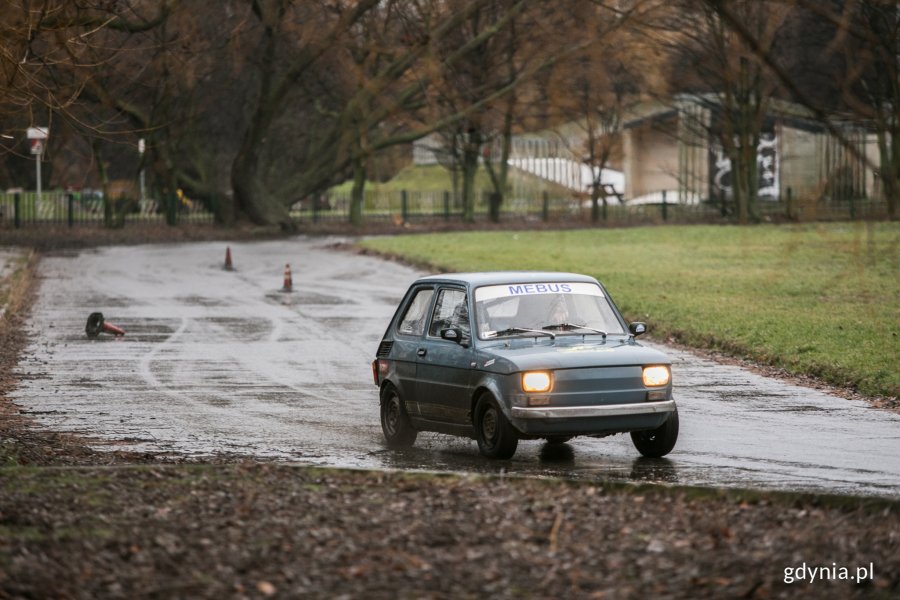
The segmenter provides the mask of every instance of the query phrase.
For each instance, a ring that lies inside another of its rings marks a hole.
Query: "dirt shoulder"
[[[0,321],[0,598],[258,598],[271,597],[472,598],[485,596],[539,598],[735,597],[890,598],[900,593],[900,502],[874,499],[553,480],[333,470],[222,457],[202,463],[185,463],[176,457],[94,451],[81,438],[45,431],[19,412],[7,396],[16,384],[14,368],[27,341],[23,325],[36,290],[34,255],[14,281],[8,309]]]
[[[342,471],[280,465],[244,464],[82,468],[3,469],[0,512],[0,597],[127,598],[317,597],[380,598],[653,598],[895,597],[900,590],[900,506],[889,502],[823,499],[639,486],[573,483],[556,480]],[[802,564],[810,568],[827,567],[831,581],[787,581]]]

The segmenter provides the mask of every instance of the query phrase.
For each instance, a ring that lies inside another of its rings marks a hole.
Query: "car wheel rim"
[[[492,409],[488,409],[484,414],[482,420],[482,432],[484,440],[490,444],[493,444],[497,433],[497,413]]]
[[[400,416],[399,403],[396,396],[390,397],[386,418],[386,427],[391,435],[396,433]]]

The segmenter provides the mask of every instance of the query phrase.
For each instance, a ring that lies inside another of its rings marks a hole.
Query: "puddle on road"
[[[230,304],[229,303],[218,299],[193,295],[189,296],[177,296],[173,298],[174,301],[182,303],[189,306],[218,307],[227,306]]]
[[[74,388],[79,389],[103,389],[105,386],[98,382],[83,377],[79,379],[74,381],[69,384]]]
[[[832,412],[825,408],[811,405],[789,405],[787,406],[778,406],[760,409],[765,412],[774,412],[797,413],[820,412],[825,413]]]
[[[338,305],[347,303],[342,297],[315,293],[304,290],[299,290],[295,284],[294,291],[289,293],[281,292],[274,292],[265,295],[267,299],[276,301],[281,304],[298,305]]]
[[[383,446],[369,453],[369,457],[379,458],[383,467],[391,469],[436,472],[448,472],[536,477],[557,477],[582,481],[608,481],[674,484],[680,482],[675,461],[665,458],[653,459],[640,456],[628,459],[612,456],[601,459],[595,459],[579,467],[579,445],[577,439],[571,443],[555,444],[540,442],[521,442],[515,458],[508,461],[492,461],[480,456],[475,441],[420,434],[415,446],[407,449],[389,449]],[[344,466],[365,466],[359,462],[355,465],[342,457],[340,461]]]
[[[94,338],[89,338],[82,327],[58,339],[63,343],[80,343],[84,342],[95,343],[120,342],[160,342],[168,338],[176,331],[170,320],[148,319],[128,319],[106,318],[108,322],[125,330],[125,336],[116,336],[106,333],[102,333]]]
[[[235,339],[241,342],[258,341],[265,340],[272,330],[272,322],[268,319],[259,318],[257,319],[253,318],[210,317],[202,319],[197,319],[197,323],[210,323],[222,328],[224,336],[228,341],[233,342]]]
[[[135,306],[135,299],[121,296],[94,295],[86,298],[83,302],[83,306],[109,308],[125,308]]]

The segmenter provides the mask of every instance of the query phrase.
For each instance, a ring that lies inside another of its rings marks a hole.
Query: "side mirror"
[[[642,334],[646,333],[647,329],[646,324],[642,322],[634,322],[629,325],[629,330],[634,336],[638,336]]]
[[[440,336],[442,339],[455,342],[465,347],[468,347],[468,340],[463,335],[462,331],[457,328],[449,328],[440,330]]]

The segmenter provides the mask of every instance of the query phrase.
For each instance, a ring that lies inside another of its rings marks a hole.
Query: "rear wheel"
[[[658,428],[651,430],[631,432],[631,437],[634,445],[643,456],[654,458],[662,457],[669,453],[674,447],[677,440],[679,429],[679,422],[677,409],[672,412],[664,423]]]
[[[403,402],[394,386],[389,384],[383,388],[381,395],[381,424],[387,445],[392,448],[404,448],[412,446],[417,436],[417,431],[411,425]]]
[[[495,399],[489,394],[483,394],[476,404],[474,416],[474,423],[476,438],[481,454],[490,458],[507,459],[513,456],[517,448],[518,440],[517,433],[501,411]]]

